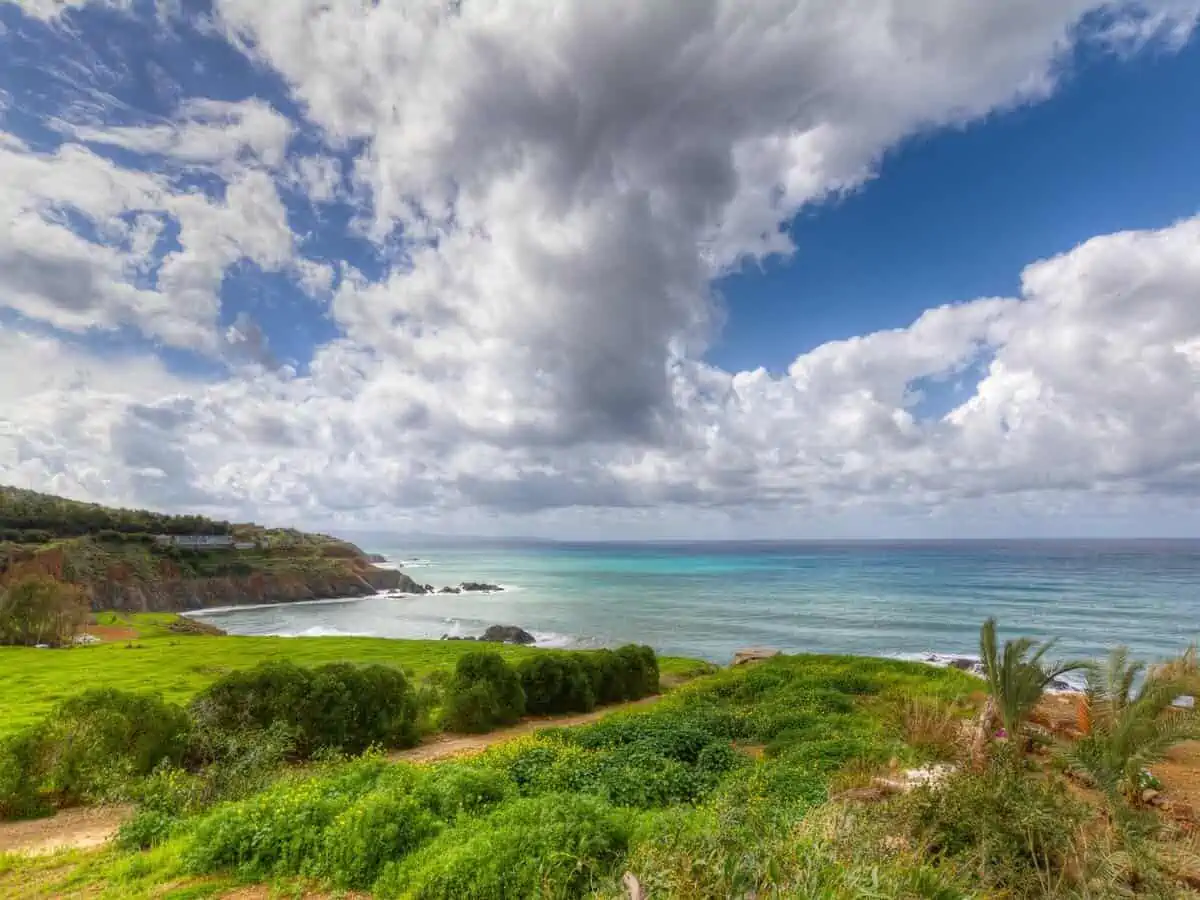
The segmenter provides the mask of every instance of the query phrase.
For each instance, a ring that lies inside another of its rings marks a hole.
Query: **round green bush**
[[[522,660],[517,669],[526,698],[526,712],[541,715],[590,711],[595,707],[596,699],[588,669],[578,655],[561,652],[545,652]]]
[[[102,688],[88,691],[63,702],[50,713],[39,729],[37,740],[40,747],[40,774],[44,789],[64,803],[125,797],[131,779],[147,775],[161,764],[177,764],[182,758],[187,745],[191,724],[183,708],[152,695]]]
[[[518,674],[499,654],[492,651],[477,651],[463,655],[458,661],[453,679],[447,691],[443,716],[444,725],[452,731],[482,733],[500,726],[516,723],[525,712],[525,697]]]
[[[391,666],[336,663],[306,669],[287,662],[267,662],[249,670],[236,671],[215,682],[193,702],[192,713],[199,727],[205,732],[230,733],[286,728],[293,738],[295,755],[305,759],[325,749],[358,754],[373,745],[392,747],[412,746],[417,740],[417,708],[414,694],[403,672]]]

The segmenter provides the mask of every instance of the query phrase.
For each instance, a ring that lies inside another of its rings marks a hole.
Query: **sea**
[[[1148,662],[1177,654],[1200,636],[1200,541],[1065,541],[582,543],[450,543],[370,547],[418,581],[440,587],[473,580],[503,587],[495,593],[396,595],[207,611],[200,617],[234,634],[298,636],[361,635],[407,638],[478,635],[491,624],[521,625],[544,647],[587,648],[645,642],[661,653],[725,662],[741,647],[772,647],[788,652],[839,653],[936,660],[977,654],[979,626],[986,617],[996,616],[1002,637],[1025,636],[1058,641],[1053,657],[1099,656],[1120,643]]]

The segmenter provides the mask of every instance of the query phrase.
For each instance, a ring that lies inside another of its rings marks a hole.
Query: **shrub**
[[[84,592],[77,586],[60,581],[48,575],[31,575],[14,582],[0,592],[0,644],[29,646],[45,644],[59,646],[69,644],[85,625],[90,611],[90,604]]]
[[[614,652],[624,666],[625,694],[627,699],[637,699],[659,692],[659,670],[656,656],[652,648],[644,645],[626,645]]]
[[[592,710],[597,702],[587,668],[578,655],[561,652],[545,652],[527,658],[520,663],[517,669],[526,698],[526,711],[533,714],[544,715],[571,712],[586,712]]]
[[[494,769],[471,765],[444,763],[433,768],[428,779],[419,791],[424,803],[445,820],[453,820],[461,816],[473,816],[516,795],[516,783],[506,773]]]
[[[627,699],[627,693],[624,662],[611,650],[604,649],[582,655],[582,661],[589,678],[596,704],[606,704],[620,702]]]
[[[184,709],[154,696],[108,689],[94,689],[63,702],[51,712],[39,730],[41,749],[40,772],[45,788],[65,803],[127,796],[131,779],[149,774],[162,763],[176,764],[183,758],[191,725]]]
[[[51,810],[38,793],[38,779],[36,774],[39,754],[39,740],[33,732],[27,732],[0,740],[0,819],[14,819],[31,818],[49,814]]]
[[[1084,819],[1084,808],[1069,795],[1062,780],[1029,777],[1016,770],[1008,760],[995,759],[984,772],[958,772],[936,786],[915,790],[901,801],[899,808],[909,827],[931,856],[942,855],[959,859],[967,869],[975,871],[986,887],[1021,895],[1037,893],[1045,877],[1058,880],[1067,869],[1075,833]]]
[[[325,832],[322,852],[318,865],[319,873],[341,888],[367,889],[375,882],[385,864],[402,858],[437,834],[443,823],[416,798],[394,788],[385,788],[368,794],[339,814]]]
[[[485,818],[463,820],[404,861],[387,867],[374,888],[376,896],[387,898],[403,896],[415,900],[457,899],[470,897],[561,898],[586,896],[606,886],[627,846],[629,830],[628,817],[599,800],[567,795],[551,795],[541,798],[512,801]]]
[[[287,780],[243,801],[218,805],[191,828],[181,856],[187,869],[196,873],[231,871],[245,877],[256,878],[317,873],[326,850],[325,831],[341,813],[380,784],[386,765],[378,758],[366,758],[305,780]],[[402,768],[387,787],[400,791],[403,778],[412,777]]]
[[[492,651],[477,651],[463,655],[458,661],[453,679],[448,689],[444,711],[444,723],[450,730],[464,732],[485,732],[501,725],[512,724],[519,720],[525,709],[525,698],[520,679],[516,672],[499,654]]]
[[[306,670],[287,662],[268,662],[248,670],[236,671],[215,682],[194,701],[191,711],[199,724],[208,732],[262,731],[274,727],[287,728],[294,737],[296,754],[304,759],[325,748],[356,754],[375,744],[386,746],[411,746],[417,739],[415,697],[402,671],[383,665],[359,666],[337,662]]]

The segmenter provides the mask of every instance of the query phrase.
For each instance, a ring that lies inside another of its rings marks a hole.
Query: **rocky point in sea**
[[[517,626],[509,625],[493,625],[486,629],[480,637],[443,635],[442,640],[467,640],[483,642],[502,643],[526,645],[536,644],[536,638],[527,631]]]

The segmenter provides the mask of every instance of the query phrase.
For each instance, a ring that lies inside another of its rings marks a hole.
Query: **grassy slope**
[[[617,878],[629,866],[654,882],[650,896],[714,897],[717,884],[688,883],[697,871],[731,869],[731,859],[757,867],[756,857],[783,851],[759,847],[769,836],[783,837],[783,848],[791,845],[788,829],[822,799],[837,770],[859,759],[915,758],[902,742],[891,714],[898,699],[915,696],[960,700],[978,690],[978,681],[958,672],[893,661],[844,657],[785,657],[750,669],[728,670],[690,682],[648,711],[613,713],[600,724],[577,730],[573,742],[553,731],[499,746],[466,764],[507,773],[519,757],[551,780],[543,787],[531,785],[520,792],[536,796],[555,789],[554,773],[576,773],[570,795],[585,798],[604,791],[591,762],[621,750],[586,749],[613,745],[603,736],[630,730],[655,742],[662,729],[699,727],[718,740],[735,737],[741,745],[767,747],[767,756],[731,773],[696,799],[702,803],[624,810],[617,814],[634,829],[627,849],[606,862],[598,897],[625,897]],[[53,861],[0,858],[0,892],[20,886],[32,897],[64,896],[76,890],[100,897],[222,897],[237,883],[273,882],[283,896],[301,895],[304,890],[285,867],[265,876],[253,866],[244,871],[189,872],[184,859],[197,840],[193,829],[205,821],[207,814],[197,817],[177,839],[149,852],[74,853]],[[430,868],[457,867],[468,881],[486,866],[483,858],[443,862],[462,849],[495,839],[503,848],[520,836],[488,831],[492,822],[481,814],[452,823],[426,854],[426,866],[412,875],[428,881]],[[897,893],[795,893],[794,872],[776,875],[784,896],[899,897]],[[744,819],[753,810],[779,817],[782,830],[751,834]],[[271,804],[297,795],[287,782],[273,791]],[[238,805],[212,813],[236,821]],[[260,833],[266,847],[279,837],[269,828]],[[308,784],[319,785],[341,770],[335,767]],[[436,763],[426,771],[453,770],[459,763]],[[962,897],[966,895],[913,893],[902,896]],[[480,898],[501,895],[477,884]],[[340,805],[351,808],[359,801],[351,796]],[[720,871],[703,878],[726,878]],[[572,890],[560,896],[584,896]]]
[[[132,627],[141,635],[136,639],[64,650],[0,647],[0,736],[37,722],[54,704],[86,688],[97,686],[159,692],[167,699],[183,703],[226,672],[271,659],[287,659],[303,666],[336,661],[377,662],[400,666],[418,676],[452,668],[460,656],[480,646],[468,641],[405,640],[325,637],[303,638],[177,635],[164,627],[176,617],[169,614],[142,614],[131,616],[99,615],[100,623]],[[693,660],[666,658],[659,661],[664,675],[695,671],[701,664]],[[539,652],[530,647],[489,644],[512,661]]]

